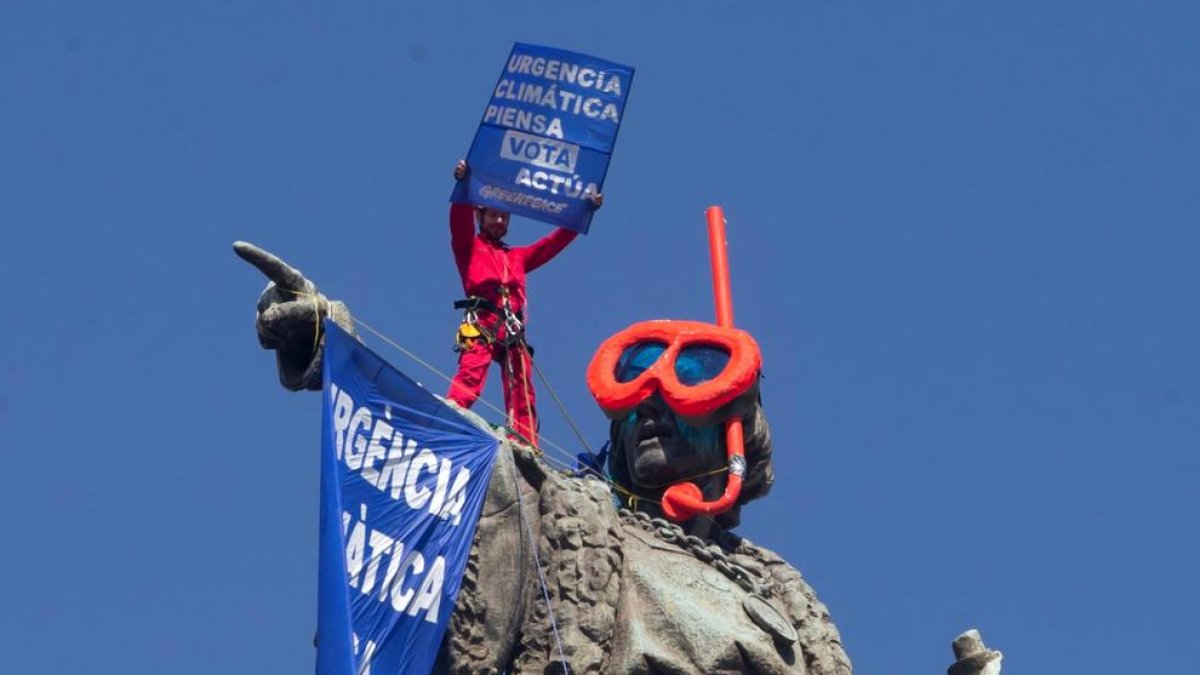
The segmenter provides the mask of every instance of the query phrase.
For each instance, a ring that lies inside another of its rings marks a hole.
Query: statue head
[[[726,448],[725,421],[736,417],[743,419],[745,472],[741,491],[734,507],[716,515],[715,520],[726,528],[736,525],[740,517],[740,505],[766,494],[773,480],[770,436],[759,398],[758,383],[762,360],[756,343],[745,331],[692,321],[653,321],[636,324],[608,339],[596,353],[588,370],[588,385],[604,413],[612,420],[610,472],[616,483],[647,505],[660,501],[667,488],[684,482],[694,483],[707,502],[716,499],[725,491],[731,461]]]

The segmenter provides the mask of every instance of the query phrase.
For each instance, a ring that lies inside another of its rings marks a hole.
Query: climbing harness
[[[531,402],[529,386],[529,367],[532,363],[533,348],[526,342],[523,311],[511,309],[509,290],[502,284],[499,289],[502,301],[499,306],[487,298],[473,296],[454,302],[454,308],[464,310],[464,316],[456,333],[454,350],[460,353],[464,352],[481,339],[486,346],[498,346],[501,351],[499,358],[510,395],[510,406],[518,393],[513,389],[520,382],[520,394],[529,410],[531,428],[526,430],[513,430],[518,438],[536,449],[532,438],[527,438],[527,433],[536,434],[539,425],[536,407]],[[511,429],[515,421],[515,409],[508,409],[505,414]],[[522,377],[518,378],[513,363],[514,356],[521,360]],[[481,312],[496,317],[496,323],[481,320]]]
[[[389,337],[376,328],[368,324],[359,317],[351,317],[354,323],[440,378],[449,384],[453,384],[452,377],[443,372],[415,353]],[[553,469],[570,476],[573,472],[575,454],[549,439],[543,437],[542,441],[550,448],[556,451],[560,457],[553,457],[546,455],[542,457]],[[594,477],[610,485],[612,489],[623,495],[629,491],[614,482],[602,473],[595,473]],[[505,411],[486,399],[480,397],[479,402],[498,415],[506,415]],[[504,428],[509,431],[516,431],[507,426],[492,424],[497,428]]]
[[[634,496],[628,489],[614,481],[602,471],[591,471],[586,467],[581,468],[575,464],[576,455],[562,446],[543,436],[540,441],[549,448],[557,452],[559,457],[542,454],[541,458],[553,469],[565,475],[574,475],[578,473],[588,473],[593,477],[606,483],[614,491],[620,495]],[[453,379],[448,375],[418,355],[357,316],[352,316],[351,320],[360,327],[448,383],[453,385]],[[312,300],[319,309],[324,296],[314,293],[284,289],[294,295]],[[479,402],[500,416],[506,412],[482,397]],[[318,341],[323,330],[318,322]],[[326,305],[325,316],[331,313]],[[658,504],[656,500],[643,500]],[[319,342],[314,345],[314,350],[319,346]],[[572,428],[576,428],[572,421]]]
[[[475,341],[481,339],[488,345],[499,344],[506,349],[524,340],[524,312],[511,310],[508,300],[507,290],[502,288],[502,302],[500,306],[485,298],[473,296],[454,302],[454,308],[464,310],[463,318],[455,335],[455,352],[466,351]],[[505,329],[501,332],[494,327],[489,327],[480,317],[481,312],[497,317]]]

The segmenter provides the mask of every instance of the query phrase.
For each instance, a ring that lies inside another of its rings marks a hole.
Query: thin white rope
[[[636,494],[627,488],[617,483],[608,476],[588,466],[577,466],[577,456],[543,435],[541,441],[561,454],[565,459],[553,461],[549,453],[543,453],[543,459],[561,473],[567,474],[578,473],[588,474],[602,481],[618,493],[632,498],[658,504],[656,500],[647,499]],[[454,382],[451,378],[414,353],[355,316],[352,320],[377,337],[449,383]],[[478,400],[493,411],[507,419],[505,412],[481,396]]]
[[[519,479],[514,461],[512,471],[519,509],[527,534],[531,552],[535,565],[544,600],[545,600],[553,634],[560,661],[564,669],[564,675],[569,675],[571,671],[567,662],[558,629],[552,604],[550,599],[548,587],[538,553],[532,529],[519,488]],[[426,361],[360,319],[354,318],[355,322],[407,356],[448,381],[452,380]],[[500,409],[481,398],[484,404],[501,414],[505,414]],[[557,448],[566,454],[565,449]]]
[[[590,455],[594,455],[594,453],[548,379],[538,364],[530,357],[529,361],[540,378],[558,407],[565,420],[566,420],[585,450]]]
[[[453,386],[453,380],[438,369],[398,343],[360,319],[352,316],[353,321],[382,340],[446,381]],[[557,469],[564,473],[587,473],[605,482],[613,489],[620,493],[637,496],[604,474],[586,466],[578,466],[573,469],[563,468]],[[318,294],[286,289],[281,289],[301,297],[309,297],[313,299],[317,324],[314,341],[314,350],[319,348],[321,312],[320,308],[323,297]],[[561,403],[548,380],[534,362],[535,367],[563,412],[564,416],[575,431],[586,451],[594,456],[590,447],[579,432],[565,408]],[[567,460],[562,462],[562,467],[570,467],[572,462],[578,465],[577,456],[543,435],[541,439],[551,448],[561,453]],[[478,399],[487,407],[506,418],[506,422],[503,426],[507,427],[508,415],[483,397]],[[551,457],[544,455],[548,463]]]
[[[357,317],[353,317],[353,321],[386,343],[451,384],[453,380],[437,368],[421,358],[416,354],[399,344]],[[546,445],[562,454],[568,464],[575,462],[577,456],[541,433],[541,441]],[[506,412],[481,396],[478,401],[507,420]],[[585,466],[583,470],[610,484],[615,485],[608,477]]]
[[[552,603],[549,596],[548,585],[545,578],[532,528],[525,510],[524,501],[521,494],[515,461],[511,464],[518,507],[526,530],[531,552],[535,565],[542,591],[543,597],[545,601],[554,639],[562,666],[564,675],[570,675],[570,668],[565,656],[556,621]]]
[[[357,317],[350,316],[353,321],[385,342],[441,378],[453,387],[453,379],[425,360]],[[288,290],[293,294],[304,297],[311,297],[316,305],[316,313],[318,325],[315,340],[320,340],[320,295]],[[552,448],[562,453],[568,462],[575,461],[577,456],[543,435],[540,439]],[[505,418],[505,427],[508,427],[509,414],[482,397],[478,397],[478,401]],[[564,406],[559,402],[560,407],[569,424],[574,428],[585,450],[590,454],[594,454],[575,426],[573,421],[567,413]],[[622,489],[607,477],[587,467],[583,468],[617,489]],[[536,368],[557,402],[558,398],[548,381],[535,364]],[[318,348],[315,342],[314,349]]]

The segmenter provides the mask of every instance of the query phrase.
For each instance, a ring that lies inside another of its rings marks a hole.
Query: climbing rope
[[[525,510],[524,500],[521,495],[519,481],[515,461],[511,465],[517,502],[521,516],[528,538],[531,554],[534,561],[544,601],[545,601],[553,635],[564,675],[570,675],[570,670],[565,655],[559,633],[552,604],[550,599],[548,587],[540,560],[532,528]]]
[[[540,441],[562,455],[566,460],[559,460],[545,453],[541,458],[552,468],[564,475],[582,473],[590,475],[604,482],[613,490],[628,500],[642,501],[659,504],[660,502],[639,496],[607,475],[585,466],[575,469],[574,464],[576,458],[574,454],[542,434]],[[358,317],[351,317],[355,323],[426,369],[453,385],[453,379],[419,356]],[[541,370],[531,358],[533,365],[562,411],[569,424],[589,454],[594,454],[558,396]],[[314,346],[314,352],[319,348],[321,332],[321,298],[319,294],[287,289],[281,289],[299,297],[310,298],[314,303],[316,319]],[[481,396],[479,402],[507,420],[507,413]],[[505,425],[497,425],[519,437],[520,432]]]
[[[536,362],[531,355],[529,360],[538,375],[558,407],[561,413],[584,448],[590,455],[594,455],[594,453],[558,395],[546,376]]]
[[[453,384],[452,378],[424,360],[414,353],[357,317],[353,317],[354,322],[381,340],[440,377],[448,383]],[[542,434],[541,442],[559,453],[566,460],[559,460],[546,453],[542,458],[550,466],[566,476],[574,473],[573,466],[575,455]],[[640,497],[627,488],[614,481],[611,477],[588,467],[582,467],[582,472],[590,475],[606,483],[611,489],[627,498],[636,498],[642,501],[658,504],[661,502]],[[507,419],[506,412],[481,396],[479,400],[486,408]],[[519,436],[519,431],[504,425],[505,430]]]

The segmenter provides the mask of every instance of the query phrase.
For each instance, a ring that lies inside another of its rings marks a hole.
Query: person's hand
[[[457,181],[463,180],[469,172],[469,166],[465,159],[460,159],[457,163],[454,170],[454,176]]]
[[[596,192],[598,193],[589,193],[586,197],[592,209],[595,210],[599,209],[603,203],[603,194]]]

